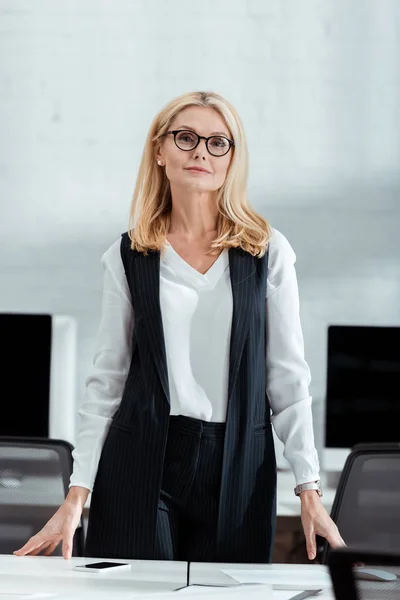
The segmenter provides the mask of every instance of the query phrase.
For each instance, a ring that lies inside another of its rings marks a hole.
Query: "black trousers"
[[[211,423],[183,416],[171,416],[170,420],[158,512],[155,551],[154,559],[206,562],[216,561],[216,536],[225,429],[225,423]]]

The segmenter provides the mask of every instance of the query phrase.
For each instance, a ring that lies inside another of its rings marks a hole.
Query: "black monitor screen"
[[[325,428],[325,446],[329,448],[350,448],[358,443],[400,442],[400,327],[360,326],[330,326],[328,330],[326,413]]]
[[[0,426],[0,435],[9,436],[24,436],[49,437],[49,409],[52,319],[50,315],[2,314],[0,317],[0,336],[2,348],[2,355],[0,363],[0,371],[2,395]]]

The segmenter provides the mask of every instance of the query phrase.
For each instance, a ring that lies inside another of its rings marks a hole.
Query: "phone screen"
[[[99,570],[107,568],[120,566],[124,566],[128,563],[123,563],[103,562],[96,562],[98,563],[94,563],[83,565],[82,566],[86,568],[99,569]]]

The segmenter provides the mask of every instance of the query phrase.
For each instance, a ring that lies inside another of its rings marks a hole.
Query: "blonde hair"
[[[209,254],[219,254],[223,248],[239,247],[255,256],[263,256],[272,230],[265,219],[250,207],[247,195],[248,161],[248,151],[242,123],[234,107],[220,95],[212,92],[193,92],[179,96],[168,103],[155,117],[149,129],[139,169],[132,200],[129,221],[129,234],[132,248],[147,255],[148,250],[164,250],[164,242],[169,230],[172,201],[169,181],[164,170],[157,166],[155,155],[157,146],[179,112],[190,106],[212,107],[221,115],[230,131],[235,144],[230,151],[234,153],[224,182],[218,191],[216,201],[219,214],[217,226],[217,237],[213,240]]]

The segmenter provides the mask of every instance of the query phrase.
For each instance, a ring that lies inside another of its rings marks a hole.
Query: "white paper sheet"
[[[275,600],[271,585],[252,585],[238,586],[227,588],[228,587],[200,586],[192,585],[175,592],[173,596],[177,596],[182,600],[186,598],[189,600],[194,596],[201,596],[214,597],[215,595],[216,600],[230,600],[236,597],[243,598],[245,593],[247,598],[254,600]],[[152,596],[152,600],[156,598]]]
[[[272,600],[291,600],[299,594],[303,592],[303,590],[273,590],[272,596]],[[322,592],[315,596],[311,596],[308,600],[335,600],[333,593],[329,588],[325,588]]]
[[[331,580],[328,572],[306,568],[297,570],[290,570],[290,575],[283,569],[254,570],[224,569],[223,572],[241,583],[262,583],[272,585],[274,590],[303,590],[308,589],[312,590],[331,586]]]
[[[273,593],[273,597],[272,595],[273,600],[290,600],[295,596],[298,594],[302,593],[303,590],[298,589],[296,590],[274,590]]]
[[[226,587],[202,586],[192,585],[187,588],[182,589],[175,593],[181,596],[189,597],[193,595],[198,595],[205,594],[208,596],[211,594],[218,596],[219,599],[225,598],[232,598],[235,594],[232,588],[228,589]],[[256,586],[254,586],[249,589],[254,589]],[[243,593],[243,588],[241,588],[241,593]],[[234,589],[236,590],[239,588],[235,587]],[[267,590],[270,589],[267,585]],[[257,587],[257,592],[259,589],[257,585]],[[236,593],[237,596],[237,590]]]

